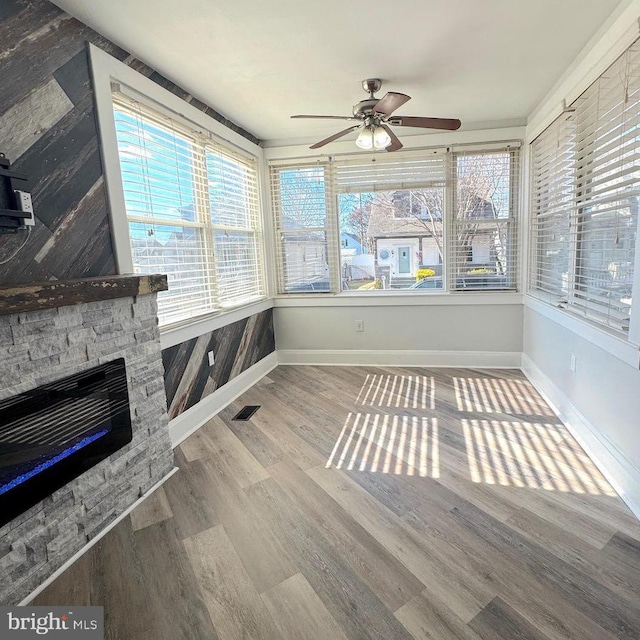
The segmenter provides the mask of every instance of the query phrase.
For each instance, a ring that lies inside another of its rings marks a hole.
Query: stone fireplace
[[[39,388],[120,359],[124,359],[131,425],[131,441],[0,527],[0,604],[6,605],[18,603],[125,511],[143,494],[165,477],[173,468],[173,456],[167,428],[168,421],[157,317],[156,293],[166,288],[166,278],[159,276],[115,276],[103,278],[0,288],[0,401],[19,396]]]

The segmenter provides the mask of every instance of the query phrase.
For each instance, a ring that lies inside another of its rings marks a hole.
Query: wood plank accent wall
[[[115,274],[115,264],[110,232],[107,202],[90,76],[87,42],[91,42],[248,139],[259,142],[253,135],[245,131],[122,49],[64,12],[47,0],[1,0],[0,12],[0,151],[12,161],[14,169],[29,176],[37,222],[26,245],[14,259],[0,266],[0,286],[49,280],[72,279]],[[25,231],[14,235],[0,235],[0,263],[23,242]]]
[[[273,325],[273,310],[269,309],[193,339],[163,350],[162,357],[165,370],[165,386],[170,420],[216,390],[275,350],[275,343]],[[214,351],[215,362],[213,366],[208,365],[208,353]]]

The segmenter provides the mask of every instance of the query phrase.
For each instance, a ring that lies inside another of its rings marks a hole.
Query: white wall
[[[523,351],[545,375],[598,431],[632,464],[640,469],[640,370],[597,346],[577,333],[564,327],[530,308],[524,308],[524,325]],[[570,366],[572,353],[576,358],[576,372],[572,372]]]
[[[313,361],[323,357],[328,362],[376,362],[391,364],[424,364],[460,366],[519,366],[519,355],[522,349],[522,304],[429,305],[426,301],[423,305],[369,306],[276,307],[274,318],[276,330],[276,347],[279,353],[294,351],[298,354],[284,353],[284,361]],[[356,323],[359,319],[364,322],[364,332],[356,332]],[[320,355],[311,353],[320,350],[331,352],[348,352]],[[363,359],[363,352],[372,352],[372,359]]]

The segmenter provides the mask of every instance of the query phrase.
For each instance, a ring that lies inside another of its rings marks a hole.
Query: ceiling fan
[[[453,131],[460,128],[462,122],[458,119],[405,116],[392,116],[394,111],[411,99],[408,95],[395,92],[388,92],[380,99],[373,95],[380,90],[382,83],[381,79],[374,78],[362,80],[362,87],[369,94],[368,98],[356,103],[353,107],[353,116],[295,115],[290,118],[314,118],[358,121],[359,123],[339,132],[312,145],[310,149],[317,149],[359,128],[360,132],[356,141],[357,146],[365,150],[384,150],[388,152],[400,150],[404,146],[388,125]]]

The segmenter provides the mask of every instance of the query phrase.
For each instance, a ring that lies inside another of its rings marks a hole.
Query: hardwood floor
[[[104,606],[107,639],[399,640],[404,639],[604,640],[640,638],[640,525],[546,404],[519,371],[353,367],[292,367],[280,366],[175,450],[180,471],[34,600],[34,605],[91,604]],[[249,422],[235,422],[230,419],[245,403],[262,405]]]

